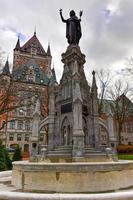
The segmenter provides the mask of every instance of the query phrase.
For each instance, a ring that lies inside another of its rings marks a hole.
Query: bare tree
[[[106,98],[106,93],[110,84],[112,83],[112,75],[109,70],[101,69],[100,70],[96,72],[98,79],[98,84],[100,88],[99,99],[99,103],[98,110],[99,114],[101,114],[103,103],[104,98]]]
[[[36,100],[36,96],[38,96],[36,93],[36,95],[34,94],[30,95],[30,99],[28,96],[23,95],[23,91],[21,91],[17,82],[15,82],[12,76],[7,79],[3,77],[1,77],[2,75],[0,77],[0,87],[0,117],[2,118],[3,115],[3,122],[0,127],[0,131],[1,130],[5,127],[8,122],[15,120],[15,116],[16,117],[14,114],[9,117],[8,117],[10,112],[10,114],[14,111],[19,108],[23,108],[33,106]]]
[[[17,96],[17,92],[14,84],[13,79],[11,76],[8,80],[8,81],[2,77],[0,77],[1,88],[0,89],[0,114],[1,118],[3,115],[3,122],[0,127],[0,130],[4,128],[8,121],[13,120],[10,118],[9,120],[8,117],[8,113],[12,111],[21,106],[21,101],[19,97]]]
[[[124,83],[120,80],[119,80],[114,83],[113,87],[108,90],[108,98],[113,101],[112,102],[110,105],[113,113],[114,113],[115,123],[116,121],[116,127],[118,135],[118,143],[121,144],[121,134],[123,127],[123,126],[126,121],[126,120],[130,113],[130,108],[133,107],[133,104],[128,97],[131,97],[131,94],[132,92],[128,84],[129,83],[123,84]]]
[[[133,74],[133,57],[129,57],[131,58],[126,58],[125,66],[124,70],[123,68],[120,73],[123,72],[121,73],[127,76],[132,76]]]

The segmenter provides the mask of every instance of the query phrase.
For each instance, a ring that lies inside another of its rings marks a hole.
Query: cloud
[[[20,40],[23,42],[25,42],[27,38],[26,35],[20,32],[17,32],[17,36],[19,36]]]

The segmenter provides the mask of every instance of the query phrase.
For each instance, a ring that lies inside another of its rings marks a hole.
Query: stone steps
[[[48,152],[48,156],[49,155],[55,156],[53,155],[57,156],[56,155],[60,156],[67,155],[65,156],[70,156],[72,153],[72,146],[59,146],[57,147],[53,150]],[[85,147],[85,155],[91,155],[89,154],[93,155],[97,154],[101,154],[101,151],[95,150],[94,148],[90,147]]]

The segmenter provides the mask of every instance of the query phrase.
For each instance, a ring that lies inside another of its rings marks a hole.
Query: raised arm
[[[62,9],[58,10],[60,11],[60,15],[62,22],[66,23],[68,21],[64,19],[62,13]]]
[[[81,21],[81,17],[83,13],[83,12],[84,11],[80,10],[79,15],[80,19],[79,17],[79,21]]]

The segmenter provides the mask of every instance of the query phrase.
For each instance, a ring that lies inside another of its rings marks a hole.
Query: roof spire
[[[92,93],[96,93],[97,95],[97,87],[95,75],[95,71],[93,69],[92,73],[93,77],[92,82],[92,88],[91,89]]]
[[[34,36],[36,36],[36,26],[35,24],[34,31]]]
[[[52,71],[51,69],[52,75],[50,79],[50,85],[57,85],[58,83],[56,77],[54,66],[53,65]]]
[[[51,51],[50,46],[50,42],[48,43],[47,54],[49,56],[51,56]]]
[[[54,81],[57,82],[55,71],[54,66],[53,65],[52,73]]]
[[[20,50],[21,46],[20,48],[20,37],[18,33],[18,39],[14,50]]]
[[[8,58],[10,56],[7,56],[7,59],[4,67],[3,70],[2,74],[5,75],[10,76],[11,75],[10,72]]]
[[[96,87],[96,82],[95,75],[95,71],[93,69],[92,74],[93,76],[92,87]]]

